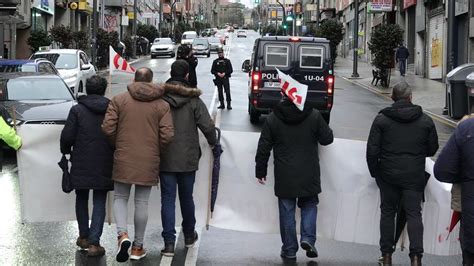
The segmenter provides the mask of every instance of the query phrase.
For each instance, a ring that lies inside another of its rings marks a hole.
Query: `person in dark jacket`
[[[105,254],[105,250],[100,243],[106,211],[105,206],[108,191],[113,190],[113,183],[111,179],[113,162],[113,148],[106,137],[102,132],[101,127],[109,102],[104,96],[107,86],[107,81],[101,77],[96,75],[86,80],[86,90],[88,95],[77,98],[79,104],[72,107],[61,135],[60,142],[61,153],[71,155],[71,183],[76,193],[76,215],[79,228],[79,236],[76,243],[81,248],[88,249],[88,256],[100,256]],[[90,190],[93,190],[93,205],[92,220],[89,227],[89,219],[88,202]]]
[[[198,58],[194,56],[193,52],[190,46],[188,45],[180,45],[178,48],[177,55],[177,59],[182,59],[189,63],[189,70],[188,83],[190,87],[196,88],[197,86],[197,77],[196,70],[198,63]]]
[[[296,204],[301,210],[301,234],[300,245],[305,250],[308,257],[317,257],[318,253],[315,247],[317,206],[319,202],[318,195],[321,191],[320,178],[320,168],[318,154],[318,143],[322,145],[330,145],[333,141],[333,133],[319,112],[311,107],[305,107],[301,112],[285,95],[282,100],[267,118],[262,130],[255,159],[256,163],[256,177],[261,184],[265,184],[267,173],[268,162],[271,150],[273,150],[275,183],[274,190],[279,202],[280,232],[283,244],[280,255],[286,259],[295,259],[298,246],[296,231],[295,210]]]
[[[175,134],[173,141],[163,149],[161,156],[160,175],[161,197],[161,214],[163,229],[162,235],[165,245],[161,252],[165,256],[174,256],[174,250],[176,238],[175,223],[175,213],[176,191],[178,189],[181,212],[183,219],[182,224],[184,236],[185,246],[192,247],[198,238],[195,228],[196,221],[195,216],[195,207],[193,199],[193,188],[201,154],[198,131],[201,130],[211,147],[216,144],[216,133],[214,124],[204,103],[199,97],[202,93],[199,89],[191,88],[187,80],[189,73],[189,67],[185,60],[176,60],[171,67],[171,78],[164,84],[165,92],[163,99],[169,103],[174,124]]]
[[[460,240],[463,254],[463,265],[474,265],[474,137],[474,118],[471,117],[460,123],[456,128],[436,160],[434,168],[434,174],[437,179],[442,182],[457,184],[461,184],[461,225],[462,227]]]
[[[420,106],[411,103],[412,93],[408,84],[403,81],[394,86],[392,93],[393,104],[379,112],[372,125],[367,144],[366,159],[371,176],[375,178],[380,191],[381,199],[380,240],[381,260],[384,265],[392,265],[391,255],[394,251],[395,243],[394,237],[395,227],[395,215],[401,205],[407,215],[407,226],[410,243],[410,256],[412,265],[420,265],[423,252],[423,228],[421,212],[421,205],[424,189],[426,185],[425,166],[426,157],[433,156],[438,149],[438,138],[436,129],[432,119],[423,112]]]
[[[401,43],[396,52],[396,62],[399,63],[399,68],[401,76],[405,76],[406,70],[406,63],[409,56],[410,55],[408,49]]]
[[[218,58],[214,60],[212,65],[211,72],[215,77],[214,82],[217,87],[218,91],[218,96],[220,103],[218,109],[225,109],[224,100],[224,96],[223,91],[225,91],[226,96],[225,96],[227,103],[227,109],[230,110],[232,109],[231,104],[230,84],[229,80],[233,71],[232,65],[230,60],[224,57],[224,52],[222,48],[219,48],[217,52],[218,54]]]

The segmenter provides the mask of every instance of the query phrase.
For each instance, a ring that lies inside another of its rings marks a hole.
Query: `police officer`
[[[214,82],[218,89],[218,95],[220,103],[219,109],[225,109],[224,100],[223,89],[225,90],[227,103],[227,109],[230,110],[232,109],[231,104],[231,100],[229,79],[233,71],[232,65],[229,59],[224,58],[224,53],[221,47],[218,51],[218,58],[214,60],[212,67],[211,72],[215,77]]]
[[[189,63],[189,71],[188,82],[190,86],[191,87],[196,88],[197,86],[197,81],[196,68],[198,64],[198,60],[194,55],[190,46],[186,45],[181,45],[178,47],[177,54],[177,59],[182,59]]]

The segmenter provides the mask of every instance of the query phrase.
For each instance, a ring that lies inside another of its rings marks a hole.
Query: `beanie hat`
[[[171,77],[179,77],[184,78],[189,72],[189,64],[185,60],[179,59],[180,60],[176,60],[171,66]]]

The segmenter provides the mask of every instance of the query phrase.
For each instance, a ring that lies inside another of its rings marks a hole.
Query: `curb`
[[[376,94],[383,97],[388,98],[390,98],[386,95],[390,93],[371,86],[369,86],[357,80],[351,79],[337,74],[335,75],[349,82],[359,86]],[[434,119],[448,126],[455,127],[457,126],[457,122],[438,114],[432,112],[424,109],[422,111]]]

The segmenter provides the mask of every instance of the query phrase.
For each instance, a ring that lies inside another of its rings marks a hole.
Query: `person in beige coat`
[[[138,260],[146,256],[146,252],[143,246],[144,235],[148,218],[148,202],[152,186],[157,186],[159,179],[160,150],[171,141],[174,134],[173,122],[169,104],[162,99],[165,90],[161,85],[152,84],[153,74],[149,68],[141,68],[136,71],[134,82],[127,86],[127,91],[112,98],[107,110],[102,126],[102,130],[115,147],[112,177],[114,184],[114,215],[117,226],[118,238],[118,249],[116,257],[117,262],[124,262],[130,259]],[[132,185],[135,185],[135,212],[134,216],[135,236],[133,246],[128,236],[127,224],[128,208],[128,202]]]

